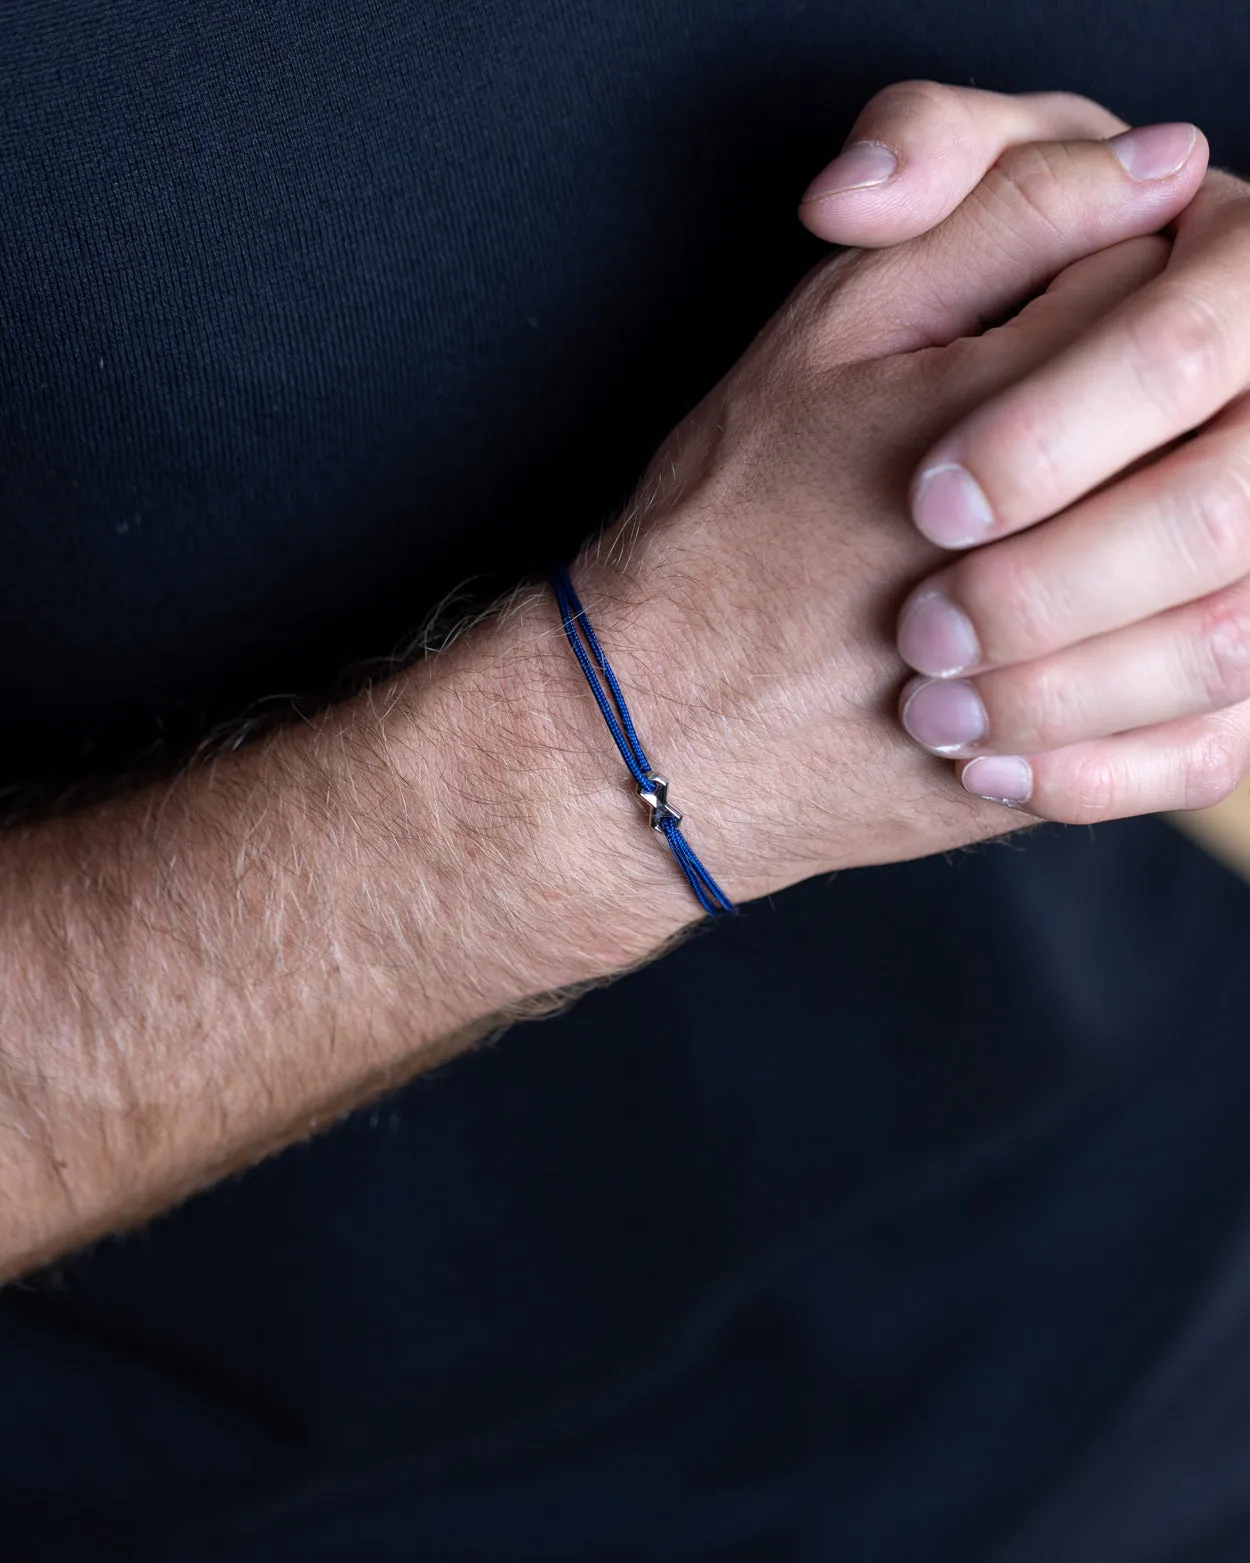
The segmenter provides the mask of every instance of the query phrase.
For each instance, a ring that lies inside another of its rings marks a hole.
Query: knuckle
[[[981,189],[993,206],[1004,207],[1011,221],[1018,223],[1021,210],[1035,218],[1054,235],[1065,235],[1069,224],[1063,219],[1073,191],[1079,189],[1079,181],[1075,178],[1071,154],[1063,143],[1033,143],[1014,145],[1004,152],[982,182]]]
[[[1166,415],[1185,417],[1191,423],[1193,416],[1209,406],[1223,381],[1227,340],[1217,311],[1200,294],[1173,291],[1136,315],[1130,327],[1131,360],[1137,383],[1144,396]]]
[[[1028,394],[1027,386],[1022,394],[1008,392],[1003,401],[976,422],[973,435],[974,450],[969,453],[969,463],[975,471],[982,465],[994,472],[992,498],[1028,512],[1028,519],[1039,518],[1054,508],[1052,497],[1066,492],[1071,486],[1070,438],[1062,417],[1057,417],[1049,401]]]
[[[1009,701],[995,701],[995,715],[1005,708],[1015,717],[996,720],[993,731],[998,742],[1011,740],[1012,746],[1027,751],[1043,751],[1069,743],[1081,730],[1080,688],[1051,659],[1041,658],[1013,668],[1003,674],[1009,689]],[[1010,726],[1010,734],[1000,730]]]
[[[1039,656],[1055,647],[1057,621],[1060,612],[1046,575],[1040,575],[1029,561],[1030,550],[1001,545],[968,555],[955,568],[952,584],[956,600],[965,603],[972,612],[986,660],[992,663],[1018,662]]]
[[[965,98],[958,88],[927,79],[912,79],[891,84],[879,91],[867,104],[860,121],[885,120],[905,126],[914,121],[922,121],[926,126],[958,119],[966,112]]]
[[[1200,673],[1203,689],[1211,708],[1217,710],[1236,703],[1250,696],[1250,597],[1243,588],[1217,597],[1205,608],[1200,639]]]
[[[1180,544],[1187,564],[1195,573],[1206,574],[1213,566],[1220,571],[1238,571],[1246,566],[1250,553],[1250,464],[1234,459],[1209,466],[1196,474],[1182,504]]]
[[[1104,753],[1091,752],[1073,758],[1063,818],[1064,823],[1095,823],[1101,820],[1115,818],[1128,805],[1128,790],[1123,772],[1115,763],[1112,757]]]
[[[1232,795],[1241,784],[1245,771],[1245,759],[1242,742],[1235,734],[1224,728],[1216,728],[1203,733],[1186,757],[1181,791],[1182,799],[1180,806],[1185,809],[1199,809],[1213,806]]]

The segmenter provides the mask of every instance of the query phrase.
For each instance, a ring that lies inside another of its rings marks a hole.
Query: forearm
[[[545,594],[528,590],[499,615],[388,685],[232,755],[198,765],[168,786],[0,838],[0,982],[4,1019],[0,1048],[0,1273],[13,1273],[94,1235],[143,1217],[518,1016],[558,1004],[562,992],[636,963],[666,943],[697,911],[674,867],[625,800],[611,750]]]

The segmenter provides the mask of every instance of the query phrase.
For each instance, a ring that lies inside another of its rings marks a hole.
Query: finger
[[[1165,272],[1076,344],[968,416],[926,454],[913,485],[913,516],[921,532],[944,547],[969,547],[1012,533],[1055,514],[1136,460],[1201,426],[1244,389],[1250,379],[1250,330],[1244,318],[1244,279],[1250,266],[1250,198],[1227,194],[1221,179],[1218,196],[1204,196],[1199,216],[1179,222],[1172,260]]]
[[[889,86],[872,98],[858,116],[841,153],[809,186],[800,203],[799,218],[818,237],[859,248],[891,245],[928,231],[949,216],[1009,146],[1028,142],[1107,138],[1127,129],[1125,122],[1088,98],[1066,93],[1003,94],[924,81],[908,81]]]
[[[963,787],[973,794],[1044,819],[1073,824],[1087,824],[1157,812],[1202,809],[1221,802],[1238,790],[1250,766],[1250,704],[1243,703],[1215,716],[1192,718],[1031,756],[984,756],[962,763],[956,770]]]
[[[1190,201],[1201,179],[1207,156],[1206,140],[1192,127],[1153,127],[1132,131],[1114,141],[1033,143],[1008,149],[967,199],[935,230],[903,245],[852,257],[852,263],[830,268],[826,308],[840,335],[866,352],[883,355],[950,343],[958,337],[978,334],[1038,294],[1072,263],[1126,239],[1159,232]],[[1132,146],[1156,159],[1151,169],[1171,168],[1151,179],[1129,173],[1121,157],[1136,161]]]
[[[1021,311],[984,333],[976,356],[978,373],[983,372],[988,383],[1004,385],[1003,369],[1017,380],[1082,338],[1122,302],[1162,273],[1169,261],[1172,243],[1161,234],[1154,233],[1125,240],[1074,261],[1056,276],[1047,288],[1027,303]]]
[[[1243,580],[1215,595],[1035,661],[993,670],[967,679],[912,679],[901,696],[901,719],[906,730],[923,747],[954,758],[985,752],[1033,753],[1224,708],[1250,698],[1250,580]]]
[[[899,655],[920,673],[943,676],[1037,659],[1210,595],[1250,573],[1250,399],[1242,398],[1194,440],[1041,526],[962,556],[957,563],[924,581],[907,599],[899,618]]]

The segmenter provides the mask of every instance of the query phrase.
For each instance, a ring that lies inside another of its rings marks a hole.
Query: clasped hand
[[[1002,833],[1014,823],[1001,801],[1053,820],[1083,822],[1214,803],[1239,783],[1250,751],[1250,415],[1240,399],[1250,360],[1250,201],[1241,182],[1207,170],[1206,139],[1188,124],[1130,129],[1098,105],[1063,93],[1014,97],[909,82],[879,95],[863,111],[842,157],[814,182],[800,210],[812,231],[846,246],[803,281],[728,375],[664,443],[629,510],[580,564],[626,687],[648,692],[647,724],[697,848],[739,900],[829,869],[915,857]]]
[[[963,786],[1055,819],[1086,820],[1207,804],[1227,794],[1245,774],[1250,746],[1250,408],[1242,401],[1250,365],[1250,189],[1227,175],[1212,173],[1172,223],[1174,242],[1140,249],[1141,281],[1105,311],[1092,312],[1072,340],[948,429],[918,462],[909,499],[919,531],[962,557],[919,584],[903,605],[897,632],[900,655],[919,675],[902,690],[901,717],[910,736],[936,754],[957,757]],[[875,98],[852,133],[849,152],[815,181],[801,210],[813,231],[851,243],[905,235],[907,215],[942,217],[1013,141],[1123,132],[1127,127],[1087,101],[1051,95],[1017,98],[906,83]],[[1134,150],[1138,177],[1196,170],[1205,149],[1192,127],[1173,124],[1139,132]]]

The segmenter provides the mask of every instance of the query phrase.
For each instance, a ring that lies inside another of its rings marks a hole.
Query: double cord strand
[[[653,827],[664,836],[703,910],[711,916],[736,916],[738,910],[712,878],[680,831],[681,815],[667,804],[667,781],[652,769],[638,737],[622,692],[565,567],[557,567],[548,576],[561,613],[563,627],[610,732],[636,784],[638,796],[651,806]]]

